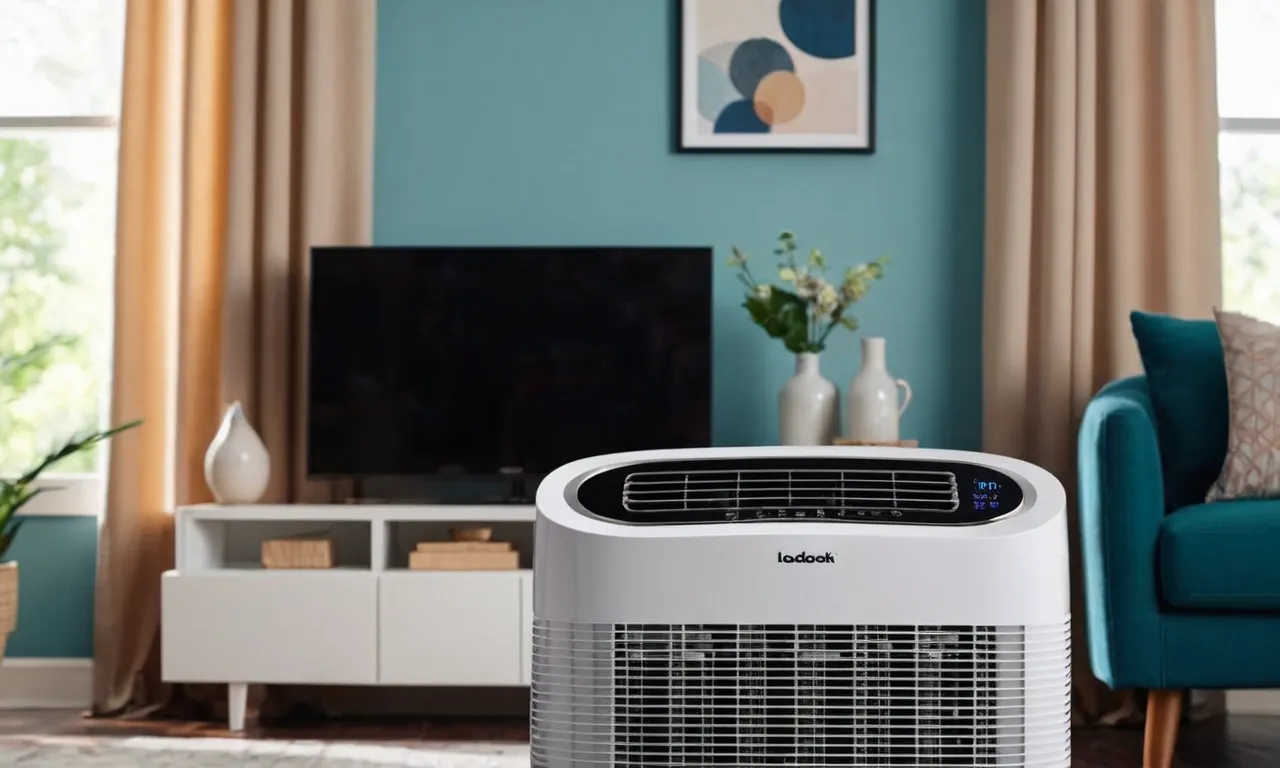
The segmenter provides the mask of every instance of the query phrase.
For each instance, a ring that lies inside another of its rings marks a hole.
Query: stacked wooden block
[[[491,528],[457,528],[451,530],[451,541],[429,541],[418,543],[408,557],[409,570],[460,571],[514,570],[519,567],[519,554],[512,543],[491,541]],[[282,538],[263,541],[261,551],[261,559],[264,567],[270,569],[332,569],[335,563],[334,542],[328,539],[308,538]]]
[[[334,567],[334,545],[330,539],[284,538],[263,541],[261,548],[261,559],[264,567],[270,569],[326,569]]]
[[[490,540],[492,531],[486,528],[470,529],[452,529],[451,534],[452,540],[420,542],[409,555],[409,570],[477,571],[482,570],[514,570],[518,568],[519,554],[510,542],[496,542]]]

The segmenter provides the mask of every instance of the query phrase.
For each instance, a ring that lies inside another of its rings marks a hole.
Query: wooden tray
[[[833,445],[844,446],[873,446],[892,447],[915,448],[919,447],[918,440],[913,439],[885,442],[855,440],[851,438],[838,437],[833,440]]]
[[[332,541],[327,539],[271,539],[262,542],[261,559],[264,567],[270,569],[326,569],[334,567],[334,546]]]
[[[436,551],[415,551],[410,553],[408,565],[410,570],[444,571],[477,571],[514,570],[518,568],[519,553],[512,551],[482,551],[458,552]]]

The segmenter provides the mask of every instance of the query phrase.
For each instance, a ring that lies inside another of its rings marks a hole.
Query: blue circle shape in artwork
[[[768,125],[761,120],[757,114],[752,101],[748,99],[733,102],[724,108],[716,119],[713,128],[714,132],[719,134],[732,133],[768,133],[770,129]]]
[[[715,121],[724,107],[742,97],[734,88],[727,74],[714,63],[700,56],[697,60],[697,93],[698,109],[701,115],[710,121]]]
[[[740,94],[750,100],[760,82],[771,73],[778,71],[795,71],[794,61],[788,52],[779,42],[766,38],[752,38],[740,43],[734,51],[729,64],[729,78]]]
[[[857,0],[781,0],[779,7],[780,24],[788,40],[800,50],[815,57],[825,59],[838,59],[852,57],[856,51],[856,14]]]

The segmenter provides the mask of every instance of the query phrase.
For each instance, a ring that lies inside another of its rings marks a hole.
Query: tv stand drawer
[[[522,684],[521,571],[483,572],[405,572],[380,573],[379,606],[379,683],[395,685],[514,686]]]
[[[229,682],[333,684],[373,684],[377,682],[377,576],[370,572],[314,571],[207,571],[196,573],[168,572],[162,578],[162,663],[164,680],[179,682]]]

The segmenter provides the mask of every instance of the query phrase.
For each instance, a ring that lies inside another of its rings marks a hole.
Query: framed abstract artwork
[[[874,0],[679,0],[679,60],[678,150],[683,151],[767,151],[872,152],[874,147]]]

